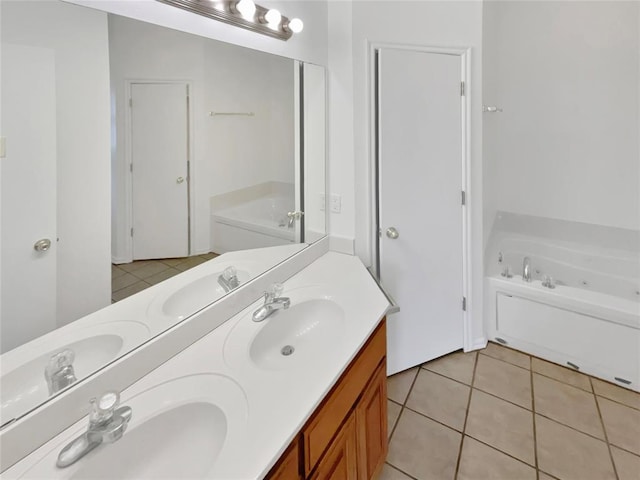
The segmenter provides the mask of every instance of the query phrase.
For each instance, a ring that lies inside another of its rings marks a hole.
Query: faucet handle
[[[75,358],[74,352],[70,349],[65,349],[61,351],[56,353],[51,356],[45,370],[45,374],[48,379],[57,372],[64,368],[72,365]]]
[[[282,294],[284,290],[284,286],[280,283],[273,283],[265,293],[265,301],[267,302],[273,300],[273,299],[278,297]]]
[[[225,268],[222,274],[223,276],[226,280],[230,280],[235,277],[237,276],[237,272],[234,266],[230,266],[226,268]]]
[[[280,283],[274,283],[271,287],[271,291],[275,298],[281,296],[284,290],[284,286]]]
[[[114,391],[110,391],[103,394],[97,400],[95,397],[90,399],[91,408],[90,417],[90,424],[101,424],[111,419],[115,410],[119,406],[120,400],[120,396],[118,392]]]

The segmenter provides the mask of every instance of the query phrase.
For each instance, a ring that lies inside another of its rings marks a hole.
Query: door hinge
[[[382,237],[382,230],[380,227],[378,230],[378,236],[381,237]]]
[[[130,235],[132,238],[134,234],[134,230],[132,227],[130,230]]]
[[[460,92],[461,96],[465,96],[465,83],[463,80],[460,85]]]
[[[129,98],[129,107],[132,107],[133,103],[132,98]]]
[[[466,193],[465,191],[461,191],[461,203],[463,206],[466,205]]]
[[[462,310],[465,311],[466,311],[466,306],[467,302],[466,297],[463,297],[462,302]]]

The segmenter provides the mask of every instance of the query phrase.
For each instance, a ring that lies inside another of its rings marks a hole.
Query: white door
[[[461,56],[384,48],[378,52],[378,164],[379,180],[378,205],[380,234],[379,247],[379,278],[400,307],[400,312],[390,317],[388,323],[388,373],[393,374],[460,348],[463,344],[463,231],[461,197],[462,179]]]
[[[183,257],[189,255],[188,168],[189,140],[188,103],[188,88],[187,84],[135,83],[131,85],[131,146],[132,176],[132,239],[134,260],[145,259]]]
[[[56,92],[54,51],[50,49],[2,43],[1,112],[2,136],[6,137],[6,157],[0,160],[1,176],[1,275],[2,279],[1,300],[2,331],[0,351],[4,352],[56,328],[56,144]],[[33,244],[40,239],[48,239],[52,244],[47,251],[36,251]]]

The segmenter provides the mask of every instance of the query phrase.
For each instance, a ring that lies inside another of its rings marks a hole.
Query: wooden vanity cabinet
[[[387,454],[386,346],[386,324],[383,320],[301,431],[292,444],[266,478],[282,480],[306,479],[313,480],[370,480],[379,474]],[[297,472],[292,468],[295,458],[299,459]]]

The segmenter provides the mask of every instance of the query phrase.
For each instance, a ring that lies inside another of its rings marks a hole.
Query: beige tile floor
[[[484,351],[468,353],[457,352],[388,378],[389,455],[379,480],[486,480],[617,480],[640,480],[640,394],[498,345],[490,343]]]
[[[214,252],[200,255],[188,257],[167,259],[135,261],[127,264],[112,265],[112,303],[119,301],[173,276],[196,266],[217,256]]]

